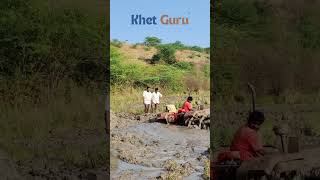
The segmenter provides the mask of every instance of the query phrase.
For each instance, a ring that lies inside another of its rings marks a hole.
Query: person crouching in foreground
[[[250,113],[247,123],[238,129],[234,136],[231,147],[230,148],[231,151],[238,151],[239,153],[239,159],[244,160],[248,160],[252,159],[256,157],[262,156],[266,153],[263,150],[263,146],[260,135],[258,132],[265,119],[264,115],[262,112],[258,111],[254,111]]]
[[[190,95],[185,102],[183,104],[182,109],[181,107],[178,111],[178,124],[183,125],[185,125],[185,114],[191,111],[193,111],[191,102],[192,102],[193,99]]]
[[[261,126],[264,122],[265,118],[263,113],[259,111],[254,111],[250,113],[246,124],[240,127],[236,132],[233,139],[230,149],[224,151],[219,154],[217,159],[215,162],[211,162],[211,176],[213,180],[225,179],[232,179],[236,178],[233,175],[229,176],[225,173],[231,171],[225,169],[225,172],[220,172],[218,174],[214,166],[223,164],[226,165],[230,164],[234,165],[235,161],[238,166],[240,166],[241,162],[249,160],[265,155],[265,151],[263,149],[263,145],[260,136],[258,132]]]
[[[191,103],[193,99],[190,95],[184,103],[181,109],[179,110],[182,112],[186,112],[184,113],[191,111],[192,111],[192,104]]]

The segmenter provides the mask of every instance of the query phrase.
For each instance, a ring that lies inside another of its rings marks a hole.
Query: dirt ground
[[[209,155],[208,150],[210,145],[209,136],[209,131],[205,130],[189,129],[185,127],[173,125],[169,125],[156,122],[149,122],[148,120],[153,118],[155,115],[141,116],[139,121],[133,114],[119,113],[115,114],[111,112],[111,165],[112,163],[111,172],[112,179],[118,180],[131,179],[203,179],[204,169],[206,162],[208,162]]]
[[[15,162],[8,154],[0,152],[0,179],[17,180],[61,180],[59,179],[68,180],[106,180],[108,172],[105,165],[106,157],[98,156],[99,152],[100,152],[107,147],[100,142],[105,141],[105,135],[100,132],[91,130],[79,129],[74,131],[67,136],[61,137],[57,136],[53,131],[48,141],[35,145],[24,142],[21,142],[21,147],[32,147],[37,146],[46,150],[51,149],[52,151],[44,155],[34,158],[27,162]],[[90,148],[95,149],[90,152]],[[97,155],[97,158],[92,156]]]

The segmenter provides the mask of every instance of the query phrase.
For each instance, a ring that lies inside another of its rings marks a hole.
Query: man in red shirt
[[[192,110],[192,105],[191,103],[193,99],[190,95],[184,103],[182,107],[182,109],[181,107],[178,111],[178,115],[177,117],[178,121],[177,123],[181,125],[185,125],[185,117],[186,119],[185,115],[186,113],[192,111],[193,109]]]
[[[181,112],[188,112],[192,110],[192,104],[191,103],[193,99],[190,95],[184,103],[182,107]]]
[[[247,124],[246,124],[239,128],[235,134],[232,144],[230,148],[230,151],[234,152],[238,152],[239,157],[237,157],[241,160],[249,160],[254,158],[255,157],[261,156],[265,154],[263,150],[263,146],[260,135],[259,135],[258,131],[260,127],[264,121],[264,114],[261,112],[257,111],[253,111],[249,116]]]
[[[230,149],[219,153],[218,158],[216,162],[212,162],[211,177],[215,180],[219,180],[220,175],[224,177],[224,172],[217,173],[214,166],[221,163],[228,164],[228,161],[232,160],[236,160],[237,163],[240,163],[241,161],[250,160],[256,157],[262,156],[266,153],[263,150],[263,145],[258,131],[263,123],[265,118],[263,113],[258,111],[252,111],[249,116],[247,123],[239,128],[235,134]],[[228,179],[234,179],[233,177]]]

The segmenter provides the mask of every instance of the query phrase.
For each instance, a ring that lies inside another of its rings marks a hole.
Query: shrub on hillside
[[[210,52],[210,47],[206,48],[204,48],[205,53],[209,54]]]
[[[204,70],[205,77],[210,78],[210,65],[209,64],[205,64],[203,68],[203,72]]]
[[[158,48],[158,53],[154,55],[152,59],[156,60],[160,58],[161,61],[162,59],[165,63],[169,64],[173,64],[176,63],[175,53],[176,51],[173,47],[165,45],[163,45]]]
[[[190,62],[178,62],[173,65],[180,69],[187,70],[192,70],[194,65]]]
[[[151,64],[154,64],[160,61],[161,59],[161,58],[160,54],[156,54],[152,57],[151,61]]]
[[[202,83],[201,81],[203,80],[198,78],[200,77],[193,76],[189,76],[191,77],[186,77],[184,81],[185,81],[186,87],[187,87],[191,90],[193,91],[197,91],[197,90],[201,89]]]
[[[156,37],[146,37],[144,42],[146,46],[156,46],[160,44],[161,43],[161,39],[160,39]]]
[[[132,47],[134,49],[136,49],[140,44],[139,43],[135,43]]]
[[[202,48],[198,46],[192,46],[188,48],[188,49],[199,52],[204,52],[204,48]]]
[[[110,44],[114,46],[119,48],[122,47],[123,43],[117,39],[113,39]]]
[[[163,46],[169,46],[174,49],[177,50],[190,50],[200,52],[204,52],[205,49],[198,46],[189,46],[185,45],[181,42],[179,41],[177,41],[173,43],[166,44]]]
[[[21,96],[32,100],[34,96],[39,96],[42,92],[31,90],[28,94],[26,89],[41,89],[44,93],[53,94],[61,84],[63,84],[65,79],[77,81],[77,85],[87,85],[104,86],[101,82],[105,80],[106,63],[102,60],[107,58],[106,53],[105,33],[101,33],[105,28],[100,23],[92,21],[91,16],[86,16],[78,10],[74,9],[52,12],[47,10],[47,4],[37,3],[33,1],[12,0],[0,2],[1,16],[0,27],[0,81],[0,99],[5,98],[5,94],[8,92],[16,93],[14,97]],[[18,94],[21,90],[25,90],[25,93]],[[42,90],[46,88],[51,91]],[[43,99],[47,97],[43,96]]]
[[[110,51],[110,81],[111,85],[131,85],[136,83],[137,82],[142,81],[142,77],[147,76],[148,71],[145,70],[143,66],[139,66],[138,64],[128,64],[124,62],[124,58],[118,51],[115,47],[111,46]]]
[[[169,45],[176,49],[177,50],[185,49],[187,47],[183,44],[181,43],[183,42],[178,41],[174,42],[176,43],[168,44]]]

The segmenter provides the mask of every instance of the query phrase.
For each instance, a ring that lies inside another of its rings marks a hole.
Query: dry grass
[[[139,75],[143,75],[146,77],[156,77],[163,78],[160,80],[166,80],[167,77],[163,77],[164,75],[175,80],[170,84],[166,84],[165,88],[160,87],[160,91],[164,96],[161,101],[161,105],[159,111],[164,111],[164,104],[174,104],[178,107],[180,107],[184,101],[188,93],[186,89],[184,93],[182,89],[174,91],[169,89],[173,87],[181,87],[179,83],[183,83],[184,87],[187,87],[193,90],[196,89],[200,91],[197,94],[193,91],[191,95],[196,97],[194,101],[199,100],[202,102],[206,102],[209,106],[210,102],[209,87],[210,83],[209,80],[205,78],[201,68],[206,64],[209,64],[208,57],[209,55],[205,53],[200,53],[196,51],[187,50],[177,51],[176,57],[178,55],[181,61],[190,61],[189,54],[195,54],[194,61],[196,69],[189,72],[191,76],[185,79],[174,76],[179,72],[182,73],[186,73],[185,70],[179,69],[165,69],[168,71],[173,71],[167,74],[160,72],[167,66],[162,64],[152,65],[146,61],[151,58],[157,52],[156,48],[152,47],[148,50],[145,50],[145,45],[131,45],[127,43],[123,43],[117,48],[122,56],[121,61],[126,64],[130,64],[137,65],[138,68],[135,69]],[[144,108],[143,103],[142,93],[145,89],[122,84],[120,85],[115,85],[111,87],[111,103],[112,111],[116,112],[120,112],[143,113]],[[148,85],[153,89],[152,85]]]
[[[152,58],[157,52],[157,49],[154,47],[149,47],[148,49],[150,50],[146,50],[146,47],[143,45],[132,45],[127,43],[123,43],[120,48],[120,52],[125,55],[131,59],[148,60]],[[210,59],[210,55],[206,53],[202,53],[197,51],[187,50],[177,50],[175,56],[177,59],[177,61],[191,62],[197,64],[204,64],[209,63]]]
[[[203,177],[204,180],[209,180],[210,178],[210,160],[209,159],[205,161],[204,173],[202,177]]]
[[[161,174],[160,178],[164,180],[178,180],[183,179],[183,177],[189,176],[191,173],[192,169],[191,165],[187,163],[185,164],[178,164],[176,161],[172,160],[167,160],[164,164],[163,166],[166,170],[168,172]]]
[[[210,55],[206,53],[196,52],[198,51],[186,50],[178,50],[175,55],[177,59],[177,61],[182,61],[196,63],[208,63],[210,60]]]
[[[138,113],[143,113],[144,108],[142,95],[143,89],[141,89],[130,87],[111,87],[110,104],[113,112],[124,112],[135,113],[140,114]],[[165,110],[164,106],[167,104],[173,104],[177,107],[181,107],[183,103],[188,95],[188,94],[172,92],[173,91],[159,89],[159,93],[160,91],[163,95],[163,98],[160,99],[160,105],[158,108],[158,112],[161,112]],[[197,101],[206,102],[206,106],[210,106],[210,92],[208,91],[200,91],[199,94],[192,94],[190,95],[194,96],[193,106],[196,107],[195,101]]]
[[[33,163],[41,161],[43,165],[56,161],[64,162],[66,166],[92,167],[98,167],[104,165],[107,157],[106,144],[104,132],[104,123],[103,119],[104,107],[104,96],[86,90],[81,88],[73,88],[71,92],[72,99],[70,103],[66,103],[64,97],[59,95],[51,98],[49,102],[37,105],[27,103],[22,106],[15,106],[4,104],[0,104],[0,142],[2,147],[13,157],[15,161],[19,161],[23,165],[29,166],[31,161]]]
[[[156,48],[152,47],[149,48],[149,50],[145,50],[145,46],[141,45],[137,45],[134,49],[133,45],[127,44],[128,43],[123,43],[120,49],[120,52],[128,57],[130,57],[130,59],[135,59],[146,60],[151,59],[156,52],[157,52]]]

